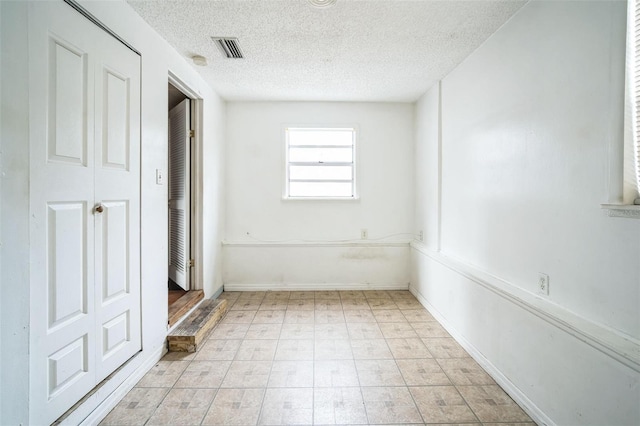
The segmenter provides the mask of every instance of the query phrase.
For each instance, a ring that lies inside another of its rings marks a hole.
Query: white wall
[[[0,142],[0,176],[1,180],[0,207],[1,211],[0,222],[0,286],[2,295],[0,313],[1,352],[0,375],[0,423],[18,424],[28,410],[28,381],[23,373],[28,369],[29,321],[28,299],[29,291],[29,248],[27,244],[29,238],[28,203],[29,162],[28,151],[28,81],[24,67],[28,60],[28,39],[24,33],[27,20],[26,3],[14,2],[0,2],[0,36],[2,63],[1,73]]]
[[[227,113],[227,188],[224,280],[226,288],[247,288],[252,285],[284,286],[301,285],[309,289],[315,284],[381,286],[408,286],[408,242],[412,237],[413,197],[412,147],[413,108],[411,104],[292,102],[229,102]],[[283,200],[285,172],[284,125],[356,125],[358,129],[356,146],[357,154],[357,181],[359,200],[341,201],[315,201]],[[368,229],[370,239],[364,245],[360,238],[361,229]],[[384,244],[385,241],[406,242],[401,246]],[[352,242],[349,247],[344,246],[346,241]]]
[[[416,228],[432,229],[434,218],[441,226],[441,252],[426,233],[426,244],[414,243],[412,258],[412,287],[441,320],[541,422],[561,424],[640,424],[640,376],[640,220],[609,218],[599,205],[608,201],[609,142],[622,141],[624,72],[625,2],[535,2],[528,3],[504,26],[442,81],[441,117],[435,107],[438,91],[435,87],[418,102],[416,120],[416,170],[421,166],[428,170],[418,183]],[[550,296],[536,296],[539,271],[550,275]],[[440,168],[441,204],[435,203],[431,188]],[[431,127],[441,119],[441,141]],[[437,162],[438,142],[441,147],[442,163]]]
[[[142,324],[143,350],[124,371],[117,374],[70,417],[71,422],[78,422],[95,410],[106,414],[109,407],[101,404],[105,400],[116,403],[109,395],[122,394],[126,389],[116,388],[126,380],[132,385],[138,377],[158,359],[164,347],[167,327],[167,186],[155,185],[155,169],[167,170],[167,73],[171,71],[204,99],[203,194],[203,229],[205,266],[203,285],[206,295],[211,296],[221,288],[221,239],[224,217],[221,206],[223,200],[225,104],[186,61],[162,39],[124,1],[86,2],[83,6],[142,53],[142,112],[141,225]],[[0,364],[2,401],[0,424],[29,424],[28,377],[29,342],[28,327],[29,310],[28,181],[29,172],[28,107],[26,103],[28,90],[27,2],[1,2],[2,76],[2,235],[2,296],[1,323],[2,359],[7,361]]]
[[[428,247],[434,250],[438,250],[439,238],[439,218],[440,186],[440,166],[439,161],[441,148],[440,143],[440,113],[440,85],[436,84],[415,103],[415,118],[414,137],[416,142],[415,147],[414,165],[415,171],[415,231],[418,236],[422,231],[422,242]]]

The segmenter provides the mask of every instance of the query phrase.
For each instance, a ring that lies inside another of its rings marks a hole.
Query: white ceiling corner
[[[413,102],[433,84],[451,71],[525,4],[527,0],[338,0],[334,6],[322,9],[314,8],[305,0],[127,0],[136,12],[183,56],[201,55],[207,58],[208,66],[195,68],[222,97],[228,100],[366,101]],[[225,59],[212,40],[212,36],[237,37],[245,59]]]

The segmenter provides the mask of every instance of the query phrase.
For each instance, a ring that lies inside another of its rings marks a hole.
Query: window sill
[[[601,208],[608,211],[608,216],[611,217],[629,218],[640,219],[640,205],[609,204],[601,204]]]

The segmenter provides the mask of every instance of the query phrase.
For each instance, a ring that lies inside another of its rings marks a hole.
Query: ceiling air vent
[[[228,58],[232,58],[237,59],[244,58],[243,54],[240,48],[237,38],[212,37],[212,39],[224,55]]]

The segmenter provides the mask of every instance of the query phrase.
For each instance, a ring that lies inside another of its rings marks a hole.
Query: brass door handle
[[[95,212],[98,213],[102,213],[104,210],[104,208],[102,204],[98,204],[95,208]]]

